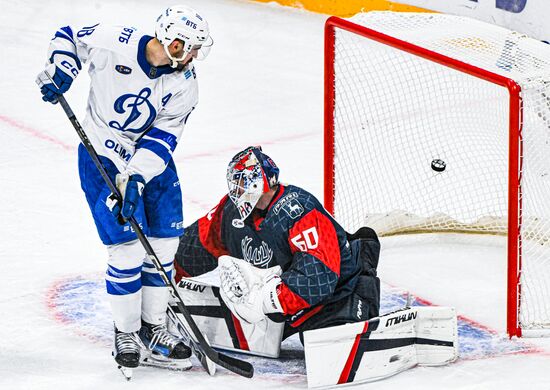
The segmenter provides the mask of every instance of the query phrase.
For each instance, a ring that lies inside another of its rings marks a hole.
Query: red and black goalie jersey
[[[227,254],[247,261],[257,267],[265,268],[281,265],[283,272],[281,276],[282,282],[279,288],[279,298],[285,315],[292,315],[303,309],[340,300],[353,292],[362,269],[356,256],[352,256],[345,231],[329,214],[313,195],[299,187],[280,185],[267,210],[255,210],[243,223],[234,204],[226,195],[214,209],[187,228],[181,239],[176,258],[177,281],[183,276],[196,276],[212,270],[217,267],[217,258],[221,255]]]

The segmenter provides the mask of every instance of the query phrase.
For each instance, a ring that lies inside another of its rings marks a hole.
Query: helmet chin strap
[[[170,66],[173,68],[177,68],[178,66],[178,62],[183,61],[187,54],[184,50],[182,57],[178,58],[174,58],[170,53],[168,47],[170,45],[163,45],[165,51],[168,57],[171,61],[171,62]]]

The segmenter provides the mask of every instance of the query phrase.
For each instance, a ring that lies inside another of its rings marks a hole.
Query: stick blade
[[[252,378],[254,374],[254,369],[252,365],[248,362],[238,359],[232,357],[224,354],[218,353],[218,364],[228,370],[247,378]]]

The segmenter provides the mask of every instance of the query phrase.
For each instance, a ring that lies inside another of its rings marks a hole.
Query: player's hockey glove
[[[58,95],[65,93],[69,89],[81,66],[75,62],[72,58],[65,56],[57,55],[54,62],[46,66],[45,70],[39,73],[36,80],[42,94],[42,99],[53,104],[58,103]]]
[[[116,185],[120,192],[122,197],[122,207],[113,195],[109,196],[106,203],[113,215],[118,219],[119,223],[126,223],[133,215],[139,207],[145,185],[145,179],[139,174],[129,175],[126,173],[122,173],[116,175]]]
[[[243,260],[224,255],[219,257],[218,261],[220,270],[220,295],[232,313],[240,319],[250,323],[256,323],[261,321],[266,318],[266,314],[283,312],[278,296],[277,288],[281,282],[280,274],[282,269],[278,266],[266,269],[257,268]]]

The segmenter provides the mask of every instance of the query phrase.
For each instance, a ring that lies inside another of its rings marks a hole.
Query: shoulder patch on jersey
[[[281,210],[284,210],[292,219],[296,219],[304,213],[304,208],[301,204],[297,199],[299,195],[295,192],[292,192],[287,195],[281,198],[274,207],[273,210],[277,216]]]
[[[132,71],[132,69],[124,65],[116,65],[115,68],[116,71],[124,75],[127,75],[131,73]]]

